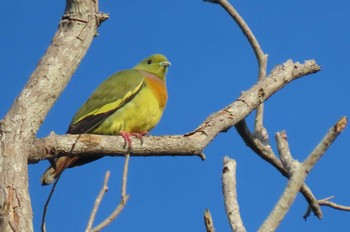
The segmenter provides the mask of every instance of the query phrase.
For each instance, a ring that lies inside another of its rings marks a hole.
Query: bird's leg
[[[133,136],[137,138],[141,141],[141,146],[143,143],[143,136],[149,133],[147,131],[139,132],[140,133],[136,132],[127,132],[121,131],[119,134],[122,136],[125,142],[124,148],[127,144],[129,145],[129,149],[132,149],[132,138],[131,140],[130,136]]]
[[[125,144],[124,142],[124,147],[125,149],[126,145],[130,145],[129,146],[130,151],[132,148],[132,141],[130,137],[130,133],[122,131],[121,130],[119,134],[123,137]]]

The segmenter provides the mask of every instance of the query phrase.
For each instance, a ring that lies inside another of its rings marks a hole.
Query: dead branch
[[[237,131],[243,139],[247,146],[253,150],[256,154],[276,168],[283,176],[289,178],[289,173],[284,167],[281,162],[276,156],[270,145],[265,145],[250,132],[244,120],[243,120],[235,125]],[[314,213],[318,218],[322,218],[323,213],[315,197],[308,186],[305,184],[303,184],[300,191],[303,195]]]
[[[222,187],[223,191],[225,208],[229,223],[231,227],[232,232],[246,232],[243,222],[240,215],[239,207],[237,199],[236,182],[236,161],[228,157],[224,157],[224,161],[222,179]]]
[[[306,177],[309,173],[318,160],[324,155],[326,151],[329,147],[335,140],[340,133],[344,130],[347,124],[347,117],[342,117],[328,132],[326,135],[311,153],[300,166],[292,175],[285,190],[279,200],[270,214],[261,227],[260,226],[259,232],[271,231],[275,231],[281,221],[284,217],[291,206],[299,190],[303,184]]]
[[[243,127],[240,133],[242,137],[246,142],[253,141],[252,137],[254,137],[254,143],[250,142],[251,147],[256,150],[261,150],[265,145],[266,147],[265,152],[255,151],[263,158],[265,153],[270,155],[264,159],[273,164],[276,163],[275,167],[279,168],[280,164],[279,160],[275,157],[269,144],[269,138],[267,130],[263,127],[263,103],[257,107],[255,121],[254,131],[254,135],[247,136],[248,133],[250,133],[244,121],[242,125]],[[247,24],[244,20],[230,3],[226,0],[207,0],[210,2],[218,4],[222,6],[230,15],[241,29],[244,34],[249,42],[255,54],[259,66],[259,70],[258,81],[266,77],[267,56],[262,50],[256,38],[251,30]],[[304,184],[302,190],[304,195],[308,201],[314,213],[318,218],[322,218],[322,212],[318,204],[316,199],[311,192],[308,187]],[[237,130],[241,127],[236,126]],[[259,143],[259,147],[257,147],[257,143]],[[280,167],[282,172],[283,167]],[[289,172],[288,169],[285,171]]]
[[[250,146],[259,155],[279,169],[283,174],[285,168],[289,177],[291,174],[291,169],[295,169],[299,165],[297,161],[294,161],[290,155],[288,144],[285,140],[279,140],[276,136],[279,151],[281,160],[284,167],[281,167],[280,163],[273,153],[268,141],[269,136],[267,131],[263,125],[263,103],[257,107],[255,120],[254,135],[251,135],[243,120],[241,126],[236,126],[236,128],[249,147]],[[258,80],[260,80],[266,76],[267,55],[264,54],[257,40],[247,24],[231,4],[226,0],[204,0],[221,5],[230,15],[241,29],[248,40],[254,52],[258,62],[259,68],[259,76]],[[315,215],[320,218],[322,217],[322,212],[318,204],[316,199],[304,183],[302,191],[308,201]],[[282,146],[286,146],[283,149]],[[269,156],[265,156],[266,153]]]

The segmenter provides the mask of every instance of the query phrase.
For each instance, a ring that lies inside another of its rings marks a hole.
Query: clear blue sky
[[[51,111],[39,132],[37,137],[45,137],[52,131],[61,135],[65,132],[75,112],[100,82],[116,71],[132,67],[143,58],[154,53],[164,53],[172,63],[168,75],[169,102],[160,124],[152,131],[153,135],[183,134],[194,129],[209,115],[233,101],[240,93],[256,82],[257,66],[252,50],[241,32],[230,17],[219,6],[199,1],[180,0],[120,1],[100,1],[100,10],[110,13],[110,19],[102,25],[86,56],[68,86]],[[266,102],[266,123],[272,142],[276,131],[286,130],[293,155],[299,160],[303,160],[333,124],[343,115],[350,115],[350,67],[349,63],[350,43],[350,2],[345,0],[325,1],[231,1],[251,27],[265,52],[269,54],[268,70],[288,59],[302,62],[307,59],[315,59],[322,67],[322,72],[293,82]],[[221,172],[223,156],[227,155],[237,160],[238,196],[242,216],[248,231],[255,231],[266,217],[279,197],[287,182],[277,171],[250,151],[233,129],[227,133],[219,135],[204,151],[208,159],[204,162],[197,158],[166,157],[162,158],[131,158],[127,192],[131,197],[124,211],[105,231],[151,231],[155,232],[204,231],[203,214],[206,207],[211,210],[217,231],[229,231],[224,209],[221,188]],[[0,117],[4,115],[22,88],[49,44],[64,10],[65,1],[13,1],[1,1],[0,52],[0,74],[3,85],[0,94]],[[47,223],[48,231],[81,231],[85,229],[92,205],[101,186],[106,170],[111,170],[110,189],[103,202],[97,218],[97,223],[112,211],[120,198],[120,182],[123,163],[123,158],[105,158],[91,164],[66,171],[62,177],[49,208]],[[350,157],[349,145],[350,131],[348,127],[312,171],[306,181],[319,199],[335,195],[334,202],[350,205],[349,169]],[[312,216],[305,222],[302,217],[308,204],[300,194],[280,227],[280,231],[350,231],[350,214],[323,207],[324,218],[319,220]],[[39,232],[42,209],[50,188],[40,186],[39,179],[49,163],[45,161],[29,167],[30,189],[33,205],[35,228]]]

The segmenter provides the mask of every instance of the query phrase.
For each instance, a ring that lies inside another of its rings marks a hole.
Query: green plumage
[[[85,103],[78,111],[73,118],[68,130],[67,133],[74,134],[87,133],[91,133],[107,118],[130,101],[144,86],[144,77],[138,70],[125,70],[114,74],[103,82],[93,93],[89,99]],[[103,134],[116,134],[107,130]]]
[[[108,78],[94,91],[90,97],[77,112],[73,118],[67,133],[74,134],[90,133],[94,134],[117,135],[121,133],[128,143],[128,134],[143,133],[152,129],[159,122],[165,107],[167,99],[167,93],[165,79],[167,68],[170,64],[166,57],[160,54],[156,54],[147,58],[142,61],[132,69],[118,72]],[[66,156],[54,160],[41,179],[42,185],[51,184],[64,169],[84,164],[97,159],[88,157],[84,158]]]

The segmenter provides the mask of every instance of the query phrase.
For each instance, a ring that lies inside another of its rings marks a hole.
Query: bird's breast
[[[143,76],[144,74],[146,84],[146,88],[150,88],[150,89],[158,100],[159,104],[160,107],[164,109],[167,101],[167,90],[165,81],[159,78],[154,75],[150,74],[151,73],[142,72]]]
[[[104,134],[117,134],[121,131],[130,132],[138,132],[149,131],[155,127],[158,123],[163,113],[163,111],[165,106],[166,98],[164,103],[160,102],[159,99],[163,99],[154,93],[154,91],[145,85],[132,100],[119,109],[105,120],[99,127],[94,130],[94,133],[99,133],[103,131]]]

